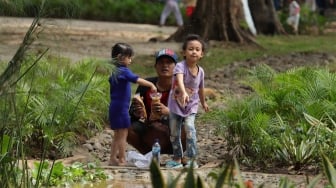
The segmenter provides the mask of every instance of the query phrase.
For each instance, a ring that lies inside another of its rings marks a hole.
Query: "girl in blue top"
[[[190,167],[192,160],[196,159],[197,150],[196,141],[197,143],[196,135],[196,131],[194,123],[196,114],[198,110],[199,101],[206,112],[210,111],[205,100],[204,91],[204,71],[198,64],[199,61],[203,56],[205,48],[205,44],[198,35],[188,35],[182,47],[183,55],[185,60],[176,64],[174,71],[172,81],[172,87],[168,102],[168,107],[170,110],[169,119],[170,135],[173,151],[173,160],[166,163],[166,167],[171,168],[178,168],[182,167],[183,149],[182,151],[181,136],[181,129],[183,124],[186,134],[186,156],[189,160],[186,165]],[[198,166],[194,160],[194,167]]]
[[[112,48],[112,52],[111,54],[113,63],[116,67],[116,71],[109,77],[110,89],[110,97],[109,116],[110,126],[114,133],[114,137],[112,141],[111,148],[111,153],[110,158],[109,165],[113,165],[118,166],[126,165],[126,140],[129,128],[131,124],[129,113],[129,108],[131,97],[131,82],[136,83],[140,85],[148,87],[154,92],[157,90],[154,84],[148,81],[141,78],[133,73],[128,67],[131,63],[132,57],[134,52],[131,46],[125,43],[116,43]]]

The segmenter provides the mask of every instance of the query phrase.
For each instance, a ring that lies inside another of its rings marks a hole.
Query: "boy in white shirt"
[[[289,9],[289,17],[287,19],[287,23],[292,27],[295,34],[298,34],[299,21],[300,17],[300,5],[294,0],[290,0]]]

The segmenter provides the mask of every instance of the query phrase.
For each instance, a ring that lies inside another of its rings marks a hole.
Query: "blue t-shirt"
[[[128,68],[126,66],[118,65],[116,72],[110,76],[109,80],[110,86],[110,98],[109,115],[110,125],[112,129],[124,128],[128,128],[130,125],[130,117],[128,112],[131,98],[131,83],[136,83],[139,77],[136,75]]]

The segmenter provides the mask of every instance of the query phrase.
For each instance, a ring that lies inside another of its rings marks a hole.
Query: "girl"
[[[116,71],[109,77],[110,89],[110,97],[109,116],[110,126],[114,133],[114,137],[111,146],[111,153],[110,158],[109,165],[113,165],[118,166],[126,165],[126,140],[129,128],[131,124],[129,115],[128,111],[131,98],[131,82],[148,87],[154,92],[157,90],[154,84],[141,78],[133,73],[128,67],[131,63],[132,57],[134,53],[132,47],[125,43],[116,43],[112,48],[112,52],[111,54],[113,63],[116,67]]]
[[[196,114],[198,110],[199,101],[206,112],[210,111],[205,100],[204,91],[204,71],[198,64],[199,61],[203,56],[205,48],[205,44],[201,38],[197,35],[188,35],[182,47],[183,53],[182,51],[185,60],[176,64],[174,71],[174,75],[172,79],[172,91],[171,89],[168,102],[168,106],[170,110],[169,119],[170,135],[173,151],[173,160],[166,163],[166,167],[171,168],[179,168],[183,167],[182,162],[183,153],[181,141],[181,129],[183,124],[186,134],[186,155],[189,160],[186,166],[189,167],[194,159],[195,160],[197,152],[197,148],[196,144],[197,142],[195,125],[194,124]],[[194,169],[198,167],[196,161],[194,161],[193,165]]]

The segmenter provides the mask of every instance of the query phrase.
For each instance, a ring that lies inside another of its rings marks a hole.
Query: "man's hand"
[[[132,99],[132,102],[130,111],[133,116],[137,118],[139,118],[140,121],[145,122],[147,118],[147,115],[145,107],[143,101],[142,103],[142,99],[139,95],[135,95]]]
[[[167,115],[169,114],[169,110],[168,107],[167,107],[163,104],[161,102],[159,103],[153,103],[151,107],[152,110],[162,115]]]

